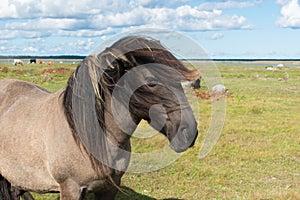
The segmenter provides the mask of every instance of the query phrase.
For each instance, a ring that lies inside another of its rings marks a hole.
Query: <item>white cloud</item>
[[[22,50],[22,51],[28,54],[29,53],[35,53],[39,51],[37,48],[30,46],[25,48]]]
[[[277,4],[278,3],[282,5],[281,11],[281,15],[279,19],[277,20],[276,24],[281,27],[288,28],[292,28],[299,29],[300,27],[300,8],[299,4],[297,0],[288,0],[290,1],[282,0],[277,0]]]
[[[217,3],[215,9],[211,10],[208,7],[215,4],[208,3],[193,7],[187,4],[183,5],[185,1],[174,1],[173,5],[177,5],[174,8],[167,6],[165,1],[151,0],[140,0],[127,2],[122,0],[112,1],[105,0],[100,3],[96,0],[88,0],[84,1],[78,0],[41,0],[37,1],[33,0],[13,0],[14,4],[10,4],[5,0],[4,6],[0,8],[0,12],[2,14],[2,18],[14,16],[25,20],[7,23],[4,28],[10,30],[81,30],[90,29],[103,30],[109,27],[115,28],[132,26],[151,25],[188,31],[214,30],[225,29],[235,29],[247,27],[245,18],[243,16],[231,15],[224,15],[222,9],[230,7],[245,7],[253,4],[246,2],[227,1],[222,3]],[[10,13],[2,12],[8,9],[17,8]],[[153,5],[149,7],[142,5],[149,5]]]
[[[72,50],[76,53],[84,51],[85,52],[94,45],[87,38],[100,39],[117,32],[132,28],[164,28],[173,30],[190,32],[230,30],[243,29],[251,29],[252,25],[248,23],[246,18],[242,16],[234,14],[225,14],[224,9],[235,8],[243,8],[252,6],[259,1],[244,1],[218,1],[218,3],[204,3],[200,4],[198,0],[176,0],[172,1],[152,0],[100,0],[6,0],[2,0],[0,10],[0,40],[12,40],[24,41],[39,38],[43,38],[47,39],[48,47],[28,44],[19,44],[20,48],[14,50],[18,51],[26,50],[34,52],[34,49],[27,49],[32,46],[40,50],[38,53],[42,52],[63,53]],[[215,34],[214,39],[222,38],[221,34]],[[57,37],[50,43],[47,38]],[[79,41],[83,41],[89,44],[84,44]],[[70,39],[63,43],[64,39]],[[3,44],[7,46],[10,44]]]
[[[158,7],[163,7],[165,3],[165,1],[159,0],[134,0],[136,1],[131,1],[131,4],[134,5],[140,5],[144,7],[151,7],[149,8]]]
[[[100,15],[92,21],[93,26],[96,27],[101,28],[109,26],[114,27],[140,26],[145,25],[155,27],[167,28],[172,29],[184,31],[196,31],[219,30],[223,30],[244,28],[250,28],[251,26],[247,25],[245,17],[234,15],[224,15],[222,10],[214,10],[210,11],[204,10],[200,10],[195,7],[184,5],[186,6],[181,6],[175,9],[169,8],[145,8],[140,6],[130,11],[114,14],[110,14],[106,16]]]
[[[245,8],[254,6],[260,3],[260,1],[225,1],[223,2],[211,2],[202,4],[198,6],[198,9],[205,10],[211,10],[220,9],[225,10],[223,9],[240,8]]]
[[[57,29],[60,30],[60,29],[64,30],[75,29],[75,30],[83,26],[84,26],[84,22],[81,20],[69,18],[40,18],[42,19],[30,20],[29,20],[25,22],[18,22],[8,23],[4,25],[5,30],[6,29],[15,30],[53,30]]]
[[[88,54],[92,52],[92,50],[93,50],[97,47],[97,43],[91,39],[90,38],[88,39],[80,39],[72,42],[68,42],[64,48],[63,50],[63,48],[60,50],[66,52],[67,50],[69,54],[79,54],[83,52],[86,52]],[[71,53],[70,51],[71,50]]]
[[[0,40],[0,51],[2,51],[6,50],[6,46],[8,43],[8,41],[6,40]]]
[[[184,5],[188,3],[194,2],[198,3],[198,0],[174,0],[170,1],[162,0],[132,0],[130,1],[130,5],[138,6],[136,5],[138,5],[149,8],[160,8],[164,7],[171,8],[175,8]]]
[[[13,18],[17,17],[17,12],[16,8],[14,4],[10,4],[9,0],[2,0],[0,10],[0,18]]]
[[[19,38],[27,38],[25,39],[36,38],[46,37],[50,36],[50,33],[46,32],[36,31],[18,30],[11,30],[5,29],[0,31],[0,40],[14,39]]]
[[[5,30],[1,30],[0,33],[0,39],[2,40],[13,39],[17,37],[18,35],[16,31]]]
[[[100,0],[102,1],[94,0],[33,0],[2,0],[0,10],[0,18],[17,18],[22,19],[22,18],[45,17],[66,17],[79,18],[84,16],[97,14],[107,12],[107,11],[112,12],[123,10],[128,10],[130,5],[126,1],[122,0],[116,0],[112,1],[108,0]]]
[[[4,45],[9,43],[8,42],[7,40],[0,40],[0,45]]]
[[[289,2],[291,0],[276,0],[276,3],[279,4],[283,5]]]
[[[57,31],[57,36],[75,37],[100,37],[104,35],[111,34],[115,33],[114,28],[113,30],[110,26],[109,28],[102,30],[92,30],[84,29],[75,31],[71,31],[61,30]]]
[[[215,33],[211,35],[210,38],[212,40],[216,40],[220,39],[224,37],[224,34],[222,33]]]

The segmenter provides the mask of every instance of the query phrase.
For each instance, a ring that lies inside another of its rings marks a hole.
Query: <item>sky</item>
[[[0,0],[0,55],[30,55],[34,56],[53,55],[89,55],[105,40],[128,30],[148,28],[161,28],[179,32],[191,38],[205,50],[211,58],[273,58],[277,59],[284,58],[300,58],[300,8],[298,0],[256,0],[252,1],[218,0],[212,1],[202,0],[82,0]]]

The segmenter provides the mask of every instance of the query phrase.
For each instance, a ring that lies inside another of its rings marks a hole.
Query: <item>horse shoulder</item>
[[[49,106],[48,115],[47,126],[47,130],[44,137],[44,141],[46,148],[47,159],[49,170],[53,178],[60,184],[64,182],[69,179],[74,180],[82,185],[89,183],[98,178],[97,174],[93,168],[89,157],[82,146],[78,145],[75,140],[71,129],[68,123],[64,110],[63,103],[64,89],[63,89],[55,93],[50,96],[44,104]]]

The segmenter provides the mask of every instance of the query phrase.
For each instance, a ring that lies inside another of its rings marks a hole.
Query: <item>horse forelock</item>
[[[154,63],[164,65],[176,71],[187,80],[194,80],[199,77],[200,72],[197,70],[192,70],[188,68],[179,60],[172,54],[170,50],[163,46],[160,41],[149,38],[142,37],[138,36],[128,36],[118,41],[111,46],[107,48],[97,56],[101,60],[105,67],[108,68],[116,73],[120,72],[122,70],[125,72],[135,67],[145,64]],[[168,78],[176,78],[174,77],[165,77]]]

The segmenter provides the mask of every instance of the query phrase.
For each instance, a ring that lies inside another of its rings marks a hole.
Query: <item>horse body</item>
[[[6,127],[5,130],[0,130],[0,149],[4,149],[7,151],[0,151],[1,162],[0,169],[0,173],[16,187],[31,191],[42,192],[63,192],[61,186],[66,183],[68,187],[75,187],[79,191],[83,189],[90,191],[100,191],[107,186],[105,174],[101,178],[93,168],[87,154],[81,149],[78,146],[73,138],[69,125],[66,119],[62,105],[64,89],[52,94],[34,85],[22,81],[12,80],[2,80],[0,83],[0,99],[2,103],[0,111],[0,127]],[[22,156],[30,153],[31,156]],[[3,91],[7,91],[4,96]],[[128,141],[128,147],[130,146]]]
[[[27,177],[30,176],[42,186],[41,188],[49,189],[44,186],[54,182],[47,179],[39,179],[38,177],[50,176],[45,161],[47,161],[46,146],[45,142],[41,140],[45,136],[43,130],[47,131],[47,127],[39,127],[40,123],[29,123],[38,119],[43,121],[47,119],[46,112],[39,112],[39,109],[44,109],[48,111],[47,104],[42,104],[47,101],[50,95],[42,91],[36,91],[34,87],[18,81],[5,80],[0,82],[2,87],[1,90],[8,91],[3,103],[1,105],[2,109],[0,111],[1,115],[0,126],[6,128],[0,131],[1,149],[7,149],[7,151],[1,151],[0,155],[4,162],[0,167],[0,172],[10,181],[14,183],[18,179],[25,181],[20,183],[20,186],[24,188],[32,188],[32,183],[23,177]],[[28,151],[33,153],[30,157],[20,155]],[[23,163],[26,167],[25,170],[19,166],[19,163]],[[30,111],[35,110],[35,113]],[[42,98],[46,96],[48,98]]]

